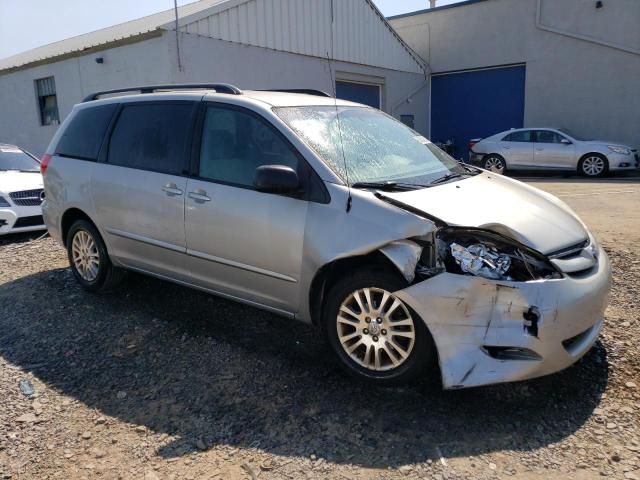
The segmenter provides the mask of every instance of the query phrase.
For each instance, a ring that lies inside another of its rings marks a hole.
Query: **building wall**
[[[391,23],[405,41],[427,61],[435,73],[526,62],[525,111],[525,126],[558,126],[568,128],[583,136],[640,145],[640,96],[638,90],[640,75],[640,31],[635,27],[623,28],[632,20],[635,24],[640,17],[640,3],[636,0],[605,0],[603,9],[595,10],[595,3],[583,0],[540,0],[541,12],[540,23],[537,22],[538,0],[485,0],[456,7],[391,19]]]
[[[170,63],[165,38],[158,37],[151,39],[31,68],[0,75],[0,141],[18,145],[39,156],[43,153],[58,127],[57,125],[41,126],[40,116],[34,83],[36,79],[53,76],[55,80],[59,116],[61,121],[68,115],[74,104],[78,103],[87,95],[95,91],[117,88],[123,85],[138,84],[167,83],[170,77],[169,73]],[[94,61],[98,57],[103,57],[105,63],[99,64]]]
[[[35,79],[54,76],[56,85],[58,106],[61,122],[67,116],[73,106],[92,92],[130,86],[184,82],[229,82],[244,88],[313,88],[333,92],[327,60],[233,43],[185,33],[180,33],[183,71],[178,70],[174,31],[167,31],[158,37],[35,67],[0,75],[0,142],[17,144],[39,156],[44,152],[58,126],[41,126],[34,83]],[[400,114],[414,114],[416,129],[425,134],[428,130],[426,105],[428,101],[428,82],[426,76],[343,62],[333,62],[333,68],[338,79],[383,83],[383,109],[399,118]],[[96,57],[102,57],[105,63],[99,64],[95,62]]]
[[[415,128],[424,135],[428,130],[428,111],[424,106],[428,104],[429,92],[429,77],[423,74],[396,71],[382,68],[337,61],[332,62],[329,70],[329,60],[234,43],[186,33],[180,33],[180,46],[183,71],[178,71],[174,32],[167,32],[173,74],[171,80],[175,82],[225,82],[234,84],[242,89],[275,89],[298,88],[318,89],[333,95],[332,73],[339,80],[382,84],[382,110],[398,118],[403,114],[415,115]]]

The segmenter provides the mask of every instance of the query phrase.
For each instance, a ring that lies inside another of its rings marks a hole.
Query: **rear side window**
[[[88,160],[96,160],[105,134],[113,114],[117,108],[117,104],[110,104],[101,106],[83,109],[77,112],[63,133],[56,147],[55,154],[67,157],[71,157]]]
[[[110,139],[108,154],[108,163],[127,167],[173,174],[180,174],[184,167],[184,163],[188,150],[188,136],[194,107],[192,102],[185,103],[147,104],[124,105]]]
[[[526,131],[520,131],[512,133],[503,138],[503,141],[514,142],[533,142],[531,132],[532,131],[528,130]]]

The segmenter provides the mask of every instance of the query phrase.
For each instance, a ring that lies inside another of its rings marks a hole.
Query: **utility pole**
[[[177,58],[178,69],[181,73],[183,70],[181,60],[180,50],[179,35],[179,24],[177,0],[174,0],[175,25],[176,44]]]

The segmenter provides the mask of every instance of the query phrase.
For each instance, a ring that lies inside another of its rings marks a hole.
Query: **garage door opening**
[[[380,85],[341,81],[336,81],[336,95],[339,99],[351,101],[363,104],[380,109],[381,105],[381,89]]]
[[[483,138],[511,128],[522,128],[524,119],[524,103],[526,68],[524,64],[514,66],[490,68],[479,70],[434,74],[432,78],[431,103],[431,141],[438,143],[453,143],[453,154],[457,159],[468,160],[468,141],[475,138]]]

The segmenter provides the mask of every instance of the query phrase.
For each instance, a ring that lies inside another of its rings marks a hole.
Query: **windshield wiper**
[[[430,185],[435,185],[439,184],[444,183],[450,180],[463,177],[462,176],[462,175],[458,173],[450,173],[445,175],[430,182]]]
[[[406,191],[415,190],[423,188],[427,188],[430,186],[428,185],[415,184],[391,181],[387,181],[385,182],[357,182],[351,185],[352,188],[374,189],[392,191]]]

